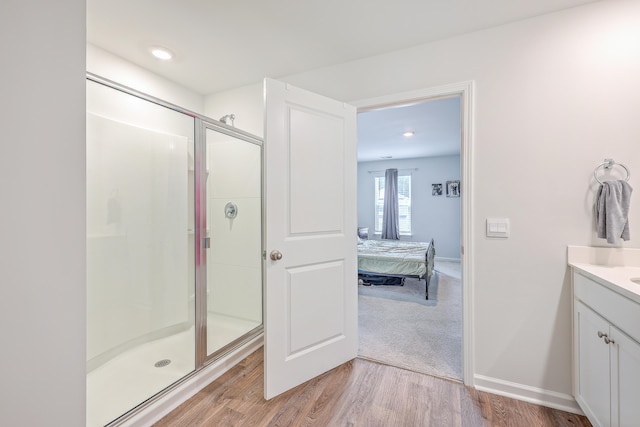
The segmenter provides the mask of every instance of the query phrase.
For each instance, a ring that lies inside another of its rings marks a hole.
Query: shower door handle
[[[282,253],[277,250],[273,250],[272,252],[271,250],[270,256],[271,260],[276,261],[282,259]]]

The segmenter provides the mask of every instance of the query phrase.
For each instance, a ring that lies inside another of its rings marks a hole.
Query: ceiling
[[[595,0],[393,0],[231,0],[87,0],[87,41],[91,43],[198,93],[204,95],[260,82],[265,77],[277,78],[401,49],[591,2]],[[422,153],[448,153],[452,147],[444,148],[444,135],[451,135],[451,129],[439,129],[420,107],[384,110],[363,115],[359,127],[370,124],[372,131],[359,132],[359,160],[391,155],[395,158],[405,157],[422,142],[426,144],[426,135],[437,135],[439,139],[422,148]],[[406,144],[393,144],[400,129],[408,126],[421,130]],[[160,61],[150,55],[151,46],[166,47],[176,55],[171,61]],[[383,135],[389,135],[386,151],[380,147],[384,144]],[[455,145],[459,148],[459,133]],[[365,141],[371,141],[371,150]]]
[[[390,157],[397,159],[451,155],[460,154],[461,126],[460,97],[440,99],[415,104],[358,113],[358,161],[378,161]],[[414,132],[413,136],[407,137],[402,135],[408,131]]]

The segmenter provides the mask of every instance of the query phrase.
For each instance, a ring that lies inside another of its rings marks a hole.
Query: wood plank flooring
[[[342,365],[269,401],[263,400],[263,351],[259,349],[157,423],[157,427],[168,426],[319,426],[403,427],[407,426],[514,427],[552,426],[556,427],[579,426],[592,426],[585,417],[482,392],[467,388],[462,384],[360,359]]]

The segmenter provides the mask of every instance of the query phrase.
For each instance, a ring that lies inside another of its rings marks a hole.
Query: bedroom
[[[448,188],[460,182],[460,153],[461,119],[460,97],[434,98],[406,104],[360,112],[358,116],[358,224],[361,238],[364,230],[369,235],[359,245],[359,268],[371,272],[391,268],[390,273],[414,274],[422,272],[413,264],[404,264],[399,260],[380,259],[379,249],[375,248],[373,255],[364,249],[382,239],[385,169],[396,168],[398,172],[400,242],[429,242],[433,239],[435,246],[435,270],[429,281],[429,299],[425,301],[427,280],[408,277],[402,280],[403,286],[370,286],[366,283],[359,285],[360,339],[359,356],[439,376],[462,380],[462,370],[460,256],[461,234],[460,197]],[[406,261],[406,248],[399,255]],[[389,324],[404,325],[400,327],[384,327]],[[451,289],[438,289],[446,283]],[[403,334],[402,340],[396,339],[398,334]],[[422,265],[426,261],[422,250]],[[392,244],[395,240],[381,240]]]

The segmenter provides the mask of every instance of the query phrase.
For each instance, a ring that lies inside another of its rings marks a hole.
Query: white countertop
[[[640,278],[640,267],[620,266],[611,266],[580,263],[570,263],[569,265],[575,270],[608,288],[640,304],[640,284],[631,281],[632,278]]]
[[[640,284],[632,282],[631,279],[640,278],[640,249],[630,248],[615,248],[568,246],[568,265],[578,272],[624,296],[640,304]]]

